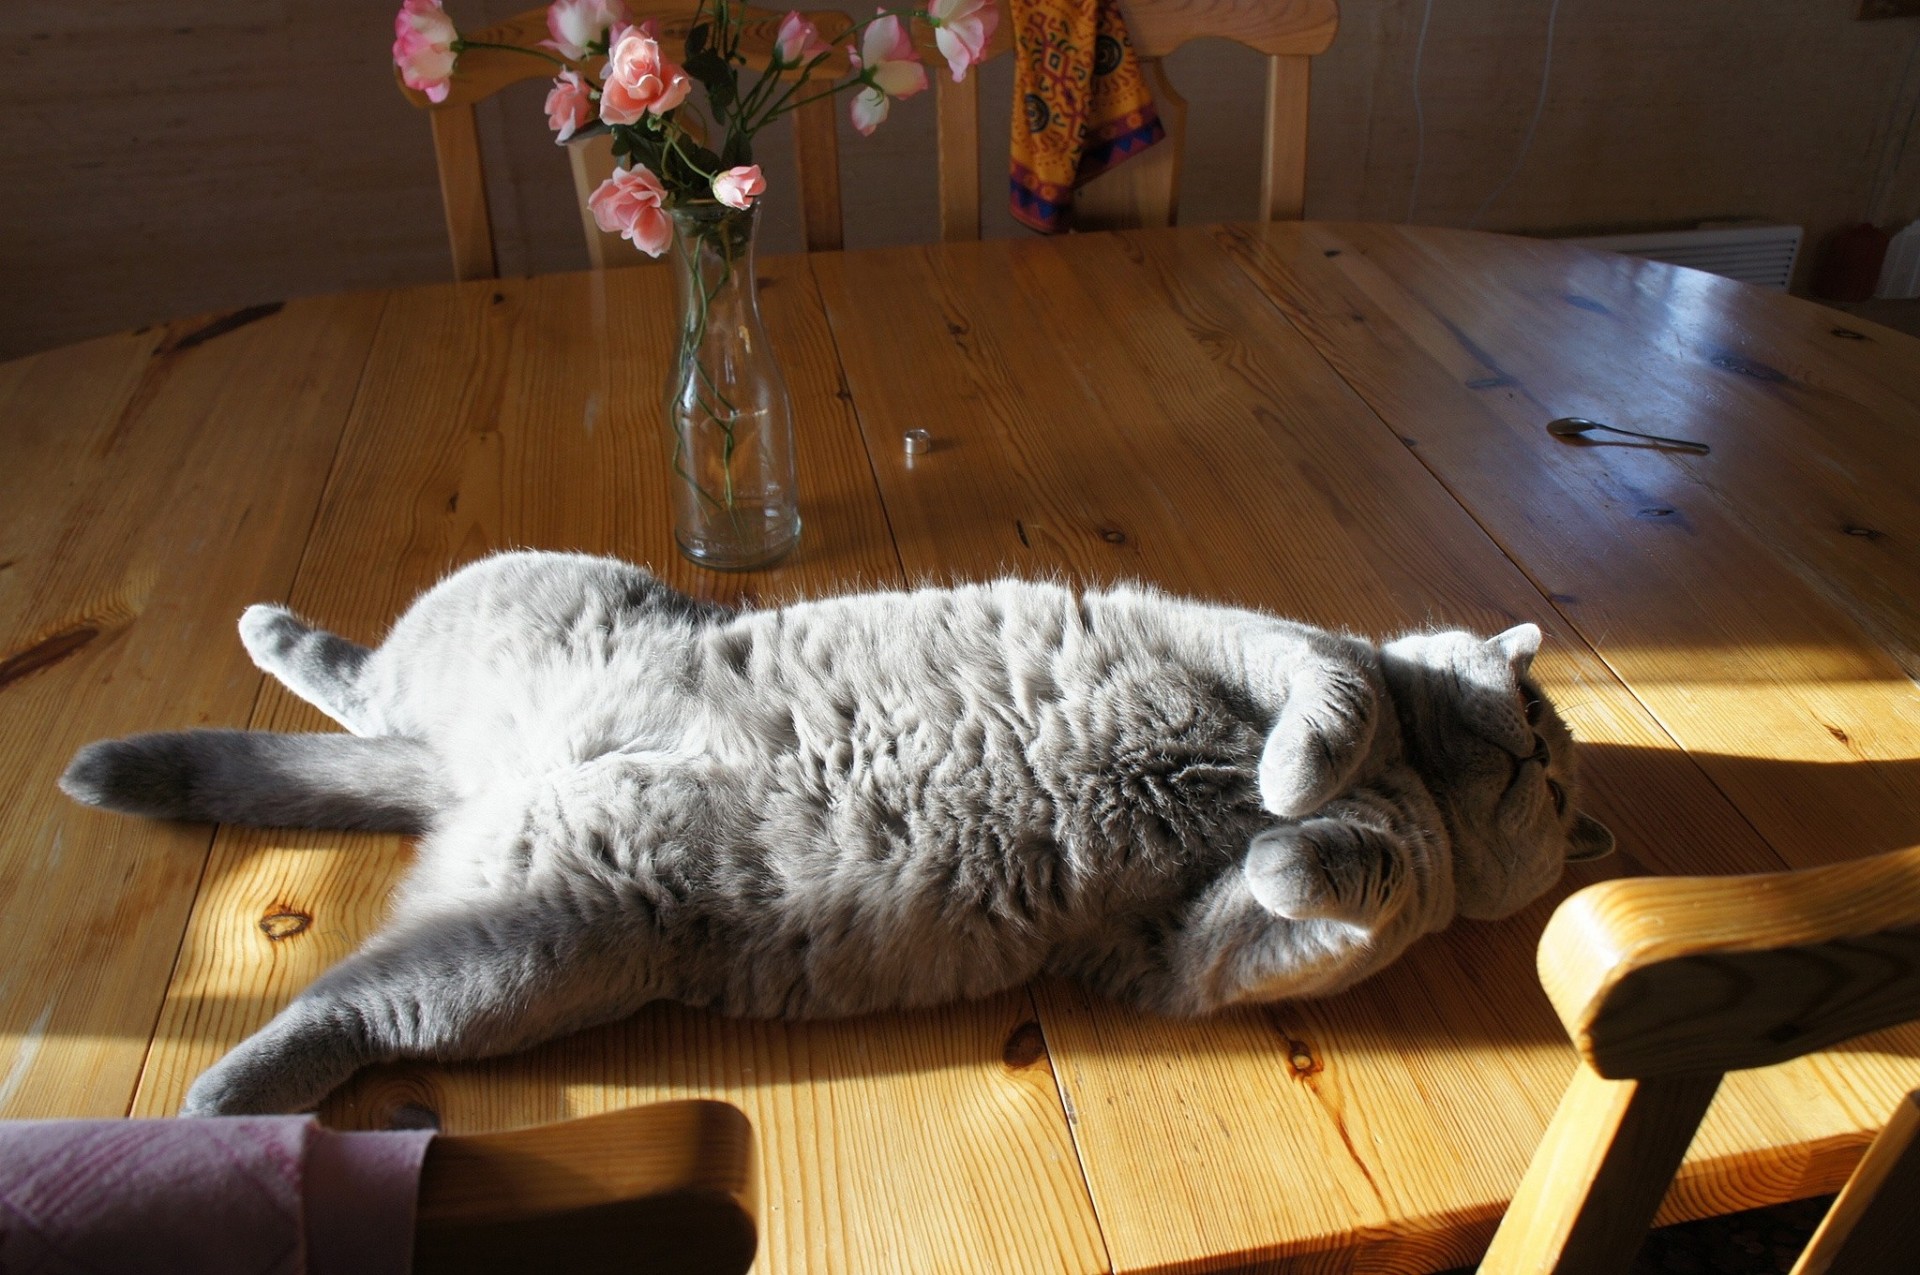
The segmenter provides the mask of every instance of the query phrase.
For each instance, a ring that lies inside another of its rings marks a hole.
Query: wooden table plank
[[[1504,276],[1489,272],[1483,235],[1420,231],[1418,242],[1381,228],[1269,227],[1227,232],[1240,260],[1324,355],[1486,527],[1792,866],[1806,866],[1920,843],[1920,689],[1877,634],[1895,631],[1920,644],[1920,621],[1903,613],[1920,593],[1920,519],[1908,457],[1920,452],[1915,417],[1878,421],[1883,448],[1820,441],[1807,422],[1816,395],[1755,393],[1753,369],[1804,351],[1804,343],[1779,351],[1699,317],[1713,302],[1672,303],[1671,288],[1605,288],[1586,254],[1542,244],[1515,251]],[[1655,431],[1701,437],[1716,448],[1712,456],[1564,444],[1544,434],[1545,420],[1563,414],[1624,418],[1630,386],[1637,421]],[[1885,544],[1823,526],[1794,502],[1834,481],[1851,487],[1862,524],[1899,529]],[[1813,545],[1835,539],[1858,566],[1823,561]],[[1906,598],[1898,607],[1878,605],[1888,582]],[[1662,414],[1638,415],[1640,399],[1668,405]],[[1644,283],[1649,266],[1635,263],[1620,272]],[[1735,352],[1746,372],[1713,365]],[[1570,352],[1556,361],[1540,358],[1539,348]],[[1605,402],[1595,380],[1617,382]]]
[[[1064,572],[1087,580],[1139,575],[1168,587],[1381,634],[1434,621],[1491,629],[1535,618],[1553,635],[1541,668],[1587,744],[1601,814],[1620,832],[1631,869],[1757,871],[1780,861],[1467,515],[1204,235],[1189,232],[854,254],[815,265],[908,573]],[[1553,898],[1498,926],[1467,924],[1419,947],[1388,973],[1344,997],[1177,1024],[1146,1019],[1051,983],[1040,987],[1042,1022],[1076,1116],[1076,1137],[1118,1270],[1203,1269],[1257,1259],[1312,1270],[1339,1247],[1394,1269],[1432,1269],[1469,1260],[1483,1244],[1571,1069],[1570,1056],[1538,997],[1529,958]],[[1674,1211],[1697,1210],[1731,1190],[1748,1200],[1785,1197],[1843,1172],[1874,1127],[1812,1062],[1768,1086],[1736,1081],[1710,1123]],[[1820,1156],[1738,1158],[1736,1132],[1758,1146],[1829,1140]],[[908,419],[933,431],[936,450],[908,461],[892,432]],[[864,302],[883,288],[924,301],[876,315]],[[1875,1072],[1867,1088],[1889,1093],[1890,1077]]]
[[[396,296],[373,351],[364,392],[293,595],[295,607],[362,640],[373,640],[415,593],[453,565],[495,548],[518,544],[616,553],[651,564],[675,585],[706,595],[769,599],[901,578],[806,262],[766,265],[768,322],[796,397],[805,538],[795,557],[771,572],[732,578],[694,570],[673,552],[665,503],[666,468],[655,408],[673,339],[672,283],[665,272],[631,271],[412,291]],[[939,1269],[1095,1271],[1107,1267],[1046,1054],[1037,1047],[1030,996],[1021,992],[935,1012],[834,1024],[740,1023],[670,1006],[492,1064],[376,1068],[327,1104],[327,1119],[356,1128],[430,1119],[449,1131],[510,1127],[675,1095],[725,1097],[750,1113],[759,1143],[763,1271],[885,1270],[902,1260]],[[140,1112],[173,1111],[194,1075],[378,925],[385,893],[405,865],[399,838],[222,831],[196,908],[138,1100]],[[324,728],[312,711],[271,687],[251,724],[278,729]]]
[[[242,718],[254,700],[259,678],[229,635],[246,601],[284,596],[307,535],[383,301],[374,295],[306,302],[281,312],[199,319],[38,355],[0,367],[0,752],[0,982],[0,1116],[125,1114],[211,838],[205,827],[127,821],[74,805],[53,784],[74,750],[88,739],[169,725]]]

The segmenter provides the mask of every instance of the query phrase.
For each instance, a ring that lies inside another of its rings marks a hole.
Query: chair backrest
[[[1309,91],[1310,59],[1330,46],[1339,26],[1338,0],[1121,0],[1128,31],[1167,134],[1165,140],[1091,182],[1074,196],[1074,225],[1084,229],[1173,225],[1177,214],[1179,185],[1186,146],[1186,103],[1166,76],[1161,60],[1192,40],[1215,37],[1240,44],[1268,56],[1259,214],[1265,220],[1297,219],[1303,216]],[[979,108],[977,76],[956,83],[936,69],[945,64],[929,47],[924,52],[937,88],[940,233],[942,241],[973,240],[980,236]],[[994,0],[1002,17],[987,50],[988,60],[1013,51],[1015,35],[1006,0]],[[992,190],[1005,191],[1004,174],[997,174]]]
[[[418,91],[401,87],[407,99],[428,112],[456,280],[496,277],[497,264],[474,106],[510,85],[531,79],[551,78],[553,65],[541,59],[501,49],[474,47],[463,51],[446,99],[436,106]],[[796,157],[802,196],[802,231],[809,247],[841,241],[834,101],[824,99],[804,105],[795,114]],[[600,231],[587,209],[586,198],[615,168],[610,138],[603,133],[568,143],[568,152],[590,260],[595,269],[645,260],[617,237]],[[698,0],[631,0],[626,9],[635,22],[654,20],[667,47],[680,46],[700,8]],[[469,42],[531,47],[548,37],[544,5],[464,36]],[[765,66],[783,11],[749,8],[740,46],[751,66]],[[832,10],[805,13],[828,40],[846,31],[851,19]],[[827,62],[825,71],[845,74],[844,57]]]
[[[1191,40],[1220,37],[1265,54],[1268,62],[1259,214],[1269,220],[1299,218],[1304,207],[1310,59],[1330,46],[1338,27],[1338,0],[1123,0],[1129,32],[1167,133],[1166,140],[1088,184],[1075,200],[1075,224],[1083,228],[1173,225],[1186,143],[1186,103],[1167,78],[1161,60]],[[525,55],[485,48],[464,51],[447,99],[436,107],[412,89],[402,92],[429,113],[456,279],[494,277],[497,267],[473,105],[515,82],[549,76],[551,65]],[[938,126],[939,236],[944,242],[979,239],[982,201],[978,76],[954,82],[929,38],[920,49],[935,87]],[[795,111],[794,132],[803,239],[808,251],[839,249],[844,243],[837,140],[838,99],[821,97]],[[586,210],[586,197],[615,167],[609,139],[604,134],[568,144],[589,258],[595,268],[636,259],[617,237],[601,233]],[[654,19],[664,40],[683,40],[699,7],[697,0],[649,0],[628,7],[635,20]],[[545,8],[535,8],[468,36],[469,41],[531,46],[546,36]],[[751,64],[763,65],[783,12],[752,8],[742,47]],[[989,60],[1012,52],[1015,38],[1006,0],[994,0],[1002,16],[985,56]],[[829,40],[844,32],[851,20],[835,10],[805,14]],[[824,69],[844,74],[844,61]]]
[[[1605,882],[1575,893],[1555,912],[1538,947],[1541,979],[1580,1055],[1580,1064],[1481,1266],[1482,1275],[1599,1275],[1627,1271],[1724,1073],[1782,1062],[1920,1016],[1920,846],[1871,858],[1806,871],[1739,877],[1634,878]],[[1910,1269],[1920,1232],[1920,1094],[1909,1094],[1873,1144],[1795,1269],[1796,1275]]]
[[[752,1194],[751,1126],[739,1109],[717,1101],[689,1100],[661,1103],[508,1132],[437,1137],[429,1145],[420,1178],[413,1269],[423,1275],[465,1275],[473,1271],[565,1269],[571,1272],[649,1271],[682,1275],[745,1275],[758,1245]]]

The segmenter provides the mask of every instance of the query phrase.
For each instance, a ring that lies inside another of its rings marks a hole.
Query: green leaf
[[[738,99],[738,92],[735,74],[724,58],[711,49],[704,49],[697,55],[690,55],[685,65],[686,72],[705,88],[716,123],[724,126]]]
[[[710,24],[704,22],[694,26],[689,32],[685,44],[685,56],[690,61],[698,57],[706,49],[711,30]]]

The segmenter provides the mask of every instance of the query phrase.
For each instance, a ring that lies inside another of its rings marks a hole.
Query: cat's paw
[[[1304,740],[1282,740],[1271,736],[1259,764],[1257,779],[1263,809],[1282,818],[1297,818],[1312,814],[1339,795],[1346,774],[1335,769],[1332,756],[1317,737]]]
[[[325,1094],[309,1095],[286,1083],[286,1078],[274,1075],[269,1069],[251,1064],[237,1054],[231,1054],[197,1078],[188,1091],[180,1112],[183,1117],[286,1114],[312,1109]]]
[[[1296,826],[1264,832],[1253,839],[1243,865],[1243,874],[1255,899],[1265,911],[1288,919],[1305,920],[1327,917],[1338,910],[1338,896],[1317,852]]]
[[[1253,837],[1242,869],[1251,893],[1265,911],[1293,920],[1330,920],[1365,926],[1377,923],[1391,909],[1391,873],[1384,860],[1385,848],[1371,832],[1336,819],[1322,818],[1272,829]]]
[[[304,637],[311,632],[311,628],[286,608],[268,604],[258,604],[247,607],[239,622],[239,632],[243,645],[258,666],[270,672],[282,667]]]
[[[325,1011],[314,1005],[297,1001],[277,1019],[233,1049],[195,1080],[184,1099],[181,1115],[197,1116],[294,1113],[311,1110],[369,1059],[345,1031],[331,1025]]]
[[[1289,699],[1264,744],[1256,775],[1263,808],[1283,818],[1302,818],[1324,807],[1346,789],[1372,745],[1378,708],[1373,686],[1361,669],[1330,664],[1297,674],[1292,680]]]

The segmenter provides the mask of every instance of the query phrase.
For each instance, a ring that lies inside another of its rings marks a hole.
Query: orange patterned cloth
[[[1046,234],[1068,229],[1074,188],[1165,137],[1165,133],[1132,45],[1117,0],[1009,0],[1015,55],[1014,106],[1011,135],[1011,212],[1021,223]]]

